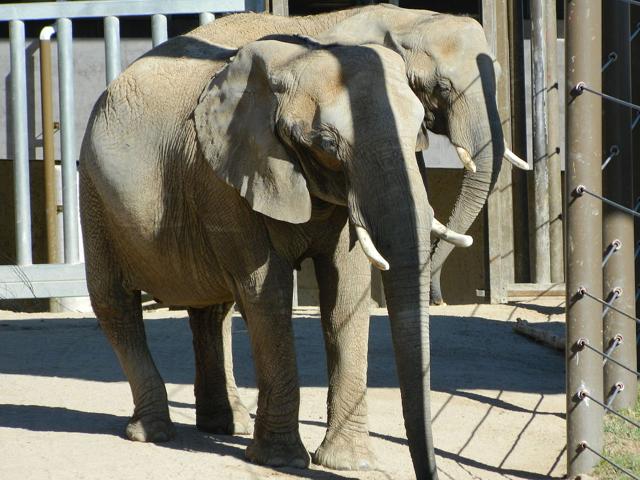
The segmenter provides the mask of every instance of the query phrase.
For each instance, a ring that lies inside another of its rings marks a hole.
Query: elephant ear
[[[241,49],[230,63],[214,77],[202,94],[194,112],[195,125],[199,144],[206,160],[221,179],[238,190],[254,210],[275,219],[292,223],[303,223],[309,220],[311,213],[311,200],[307,184],[298,162],[284,146],[275,134],[278,98],[273,89],[286,90],[286,81],[276,75],[277,65],[285,61],[286,57],[300,51],[302,47],[275,41],[254,42]]]

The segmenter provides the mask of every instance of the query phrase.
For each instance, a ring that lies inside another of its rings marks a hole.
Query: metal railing
[[[633,201],[631,136],[635,123],[632,116],[640,107],[631,102],[631,66],[630,44],[638,33],[630,31],[630,5],[636,5],[631,1],[580,2],[571,0],[567,3],[566,22],[566,55],[567,83],[570,87],[567,108],[567,174],[566,178],[567,246],[567,471],[569,479],[589,473],[598,461],[606,461],[631,478],[640,480],[640,473],[626,469],[607,456],[603,447],[603,415],[610,412],[639,429],[640,424],[620,413],[619,409],[634,405],[637,397],[636,326],[640,324],[635,312],[634,247],[634,219],[640,216]],[[602,62],[603,45],[608,57]]]
[[[212,21],[215,13],[257,10],[260,2],[256,0],[111,0],[106,1],[92,1],[27,3],[0,5],[0,22],[9,22],[10,52],[10,107],[6,120],[12,122],[12,130],[15,211],[16,265],[0,266],[0,299],[70,297],[87,295],[84,266],[81,262],[78,216],[76,136],[81,133],[75,131],[74,69],[73,64],[73,19],[86,18],[104,18],[105,63],[107,84],[121,72],[119,16],[151,16],[152,43],[153,47],[167,40],[167,14],[199,14],[200,25]],[[63,212],[64,264],[33,264],[32,248],[29,155],[25,22],[32,20],[55,20],[55,29],[44,34],[44,41],[49,40],[54,32],[57,40],[60,115],[61,157]]]

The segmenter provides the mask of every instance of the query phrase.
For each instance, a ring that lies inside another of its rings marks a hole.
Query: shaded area
[[[110,414],[87,412],[64,408],[33,405],[22,405],[0,404],[0,427],[17,428],[40,432],[58,432],[121,436],[124,440],[123,430],[129,418]],[[244,461],[246,448],[250,441],[249,437],[206,434],[198,431],[191,425],[180,423],[173,421],[176,428],[176,437],[168,442],[155,444],[160,447],[195,452],[211,453],[215,455],[226,456],[231,456]],[[272,470],[287,472],[301,478],[324,480],[346,480],[353,477],[325,471],[303,470],[287,468],[276,468]]]
[[[513,333],[510,323],[475,317],[458,317],[431,315],[432,369],[433,390],[449,392],[478,389],[543,393],[560,393],[564,391],[564,363],[562,355]],[[15,320],[0,322],[0,373],[73,378],[106,382],[125,381],[114,354],[94,319]],[[149,345],[157,365],[165,381],[176,384],[192,384],[194,377],[193,353],[188,319],[184,313],[176,312],[176,319],[151,319],[145,322]],[[294,329],[301,386],[327,386],[324,346],[319,318],[315,314],[295,319]],[[371,316],[368,384],[370,388],[398,388],[387,316]],[[233,327],[234,356],[236,381],[240,387],[254,387],[255,383],[248,335],[243,321],[235,317]],[[480,397],[478,393],[457,392],[468,397]]]

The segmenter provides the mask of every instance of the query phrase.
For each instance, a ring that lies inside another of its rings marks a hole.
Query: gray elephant
[[[469,17],[460,17],[423,10],[413,10],[382,4],[304,17],[281,17],[262,14],[240,14],[227,17],[194,30],[187,35],[209,42],[239,47],[262,36],[277,33],[310,35],[323,43],[335,42],[355,45],[368,43],[383,45],[397,52],[405,61],[407,77],[411,87],[425,107],[425,122],[418,144],[419,150],[428,147],[427,129],[435,133],[446,135],[454,146],[466,170],[459,193],[447,225],[452,231],[465,233],[481,211],[497,178],[503,157],[519,168],[528,169],[528,165],[504,146],[502,127],[496,103],[495,71],[499,72],[499,67],[491,52],[480,24]],[[469,238],[453,243],[436,240],[432,252],[431,303],[443,304],[440,277],[443,265],[455,245],[467,246],[471,243]]]
[[[449,224],[461,231],[467,230],[480,211],[494,183],[504,155],[518,166],[526,165],[505,148],[495,97],[495,72],[498,68],[493,59],[481,26],[472,19],[416,10],[407,10],[385,5],[379,5],[315,16],[289,18],[250,14],[229,16],[188,33],[189,38],[238,47],[257,37],[278,33],[314,35],[324,43],[338,42],[355,45],[367,42],[385,46],[399,53],[404,60],[409,84],[422,102],[425,112],[424,126],[435,132],[447,134],[467,169]],[[351,430],[353,425],[330,412],[339,411],[357,412],[355,423],[364,409],[364,385],[360,391],[342,382],[336,358],[343,358],[334,345],[327,343],[329,370],[329,429],[323,443],[314,456],[315,462],[334,468],[355,468],[367,463],[347,447],[342,450],[346,454],[341,458],[330,445],[341,424],[347,425],[342,430]],[[431,287],[432,301],[439,304],[442,300],[439,281],[441,267],[452,247],[438,241],[432,252],[432,266],[435,271]],[[209,332],[210,338],[225,354],[228,389],[235,391],[230,360],[230,336],[214,329]],[[234,431],[245,431],[248,427],[235,396],[230,400],[234,406]],[[362,315],[362,303],[354,296],[352,305],[340,308],[341,312],[354,312],[354,316]],[[346,322],[348,313],[342,313],[342,320],[324,321],[326,339],[329,343],[333,337],[328,330],[328,324]],[[432,232],[447,238],[445,227],[434,222]],[[346,400],[350,407],[340,408],[345,400],[341,393],[346,388],[352,392],[351,398]],[[459,245],[470,245],[469,237],[450,237]],[[423,127],[418,144],[422,148],[429,144]],[[365,329],[350,332],[354,339],[367,334]],[[224,332],[231,332],[227,324]],[[202,421],[199,427],[207,429]],[[323,315],[328,315],[322,305]]]
[[[369,260],[382,269],[399,375],[410,450],[418,478],[437,478],[430,422],[428,326],[430,239],[433,216],[414,156],[416,140],[425,115],[424,107],[408,86],[402,56],[380,45],[324,46],[280,34],[279,38],[252,43],[236,52],[193,37],[179,37],[156,48],[130,66],[100,97],[91,115],[80,152],[80,200],[88,285],[92,306],[130,384],[135,408],[125,432],[131,440],[165,441],[175,433],[168,412],[166,390],[146,344],[140,301],[141,289],[169,304],[188,306],[197,362],[195,389],[199,427],[231,429],[246,414],[235,390],[227,347],[218,330],[233,301],[239,305],[250,334],[259,391],[254,437],[245,454],[251,461],[271,465],[308,466],[309,459],[298,433],[299,394],[291,325],[292,269],[302,258],[312,257],[317,271],[330,369],[329,422],[327,434],[315,457],[320,463],[346,469],[370,465],[365,396],[368,316]],[[357,238],[363,251],[353,245]]]

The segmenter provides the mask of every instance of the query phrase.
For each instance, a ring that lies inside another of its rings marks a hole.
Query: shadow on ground
[[[432,386],[437,391],[471,390],[481,389],[544,393],[558,393],[564,390],[564,364],[562,355],[515,334],[509,323],[482,318],[432,315],[431,321],[432,363]],[[123,381],[124,377],[113,353],[94,319],[47,319],[40,320],[0,321],[0,373],[75,378],[105,382]],[[179,312],[177,318],[145,321],[148,340],[154,358],[165,381],[176,384],[192,384],[194,373],[191,335],[186,316]],[[319,318],[312,316],[295,319],[294,327],[301,386],[327,386],[325,366],[324,346]],[[393,357],[388,319],[384,316],[373,316],[371,322],[368,384],[370,388],[398,386]],[[236,379],[239,386],[254,387],[255,383],[247,331],[242,320],[237,317],[234,321],[234,355]]]
[[[432,385],[435,390],[470,399],[488,406],[537,416],[562,414],[531,409],[483,394],[482,390],[525,392],[543,395],[563,392],[564,386],[564,364],[562,355],[515,334],[510,323],[483,318],[432,315],[431,322],[432,362]],[[111,349],[93,318],[0,321],[0,373],[69,378],[108,382],[123,381],[124,377]],[[0,404],[0,427],[23,429],[40,432],[63,432],[121,436],[128,418],[116,415],[37,405]],[[146,320],[148,340],[158,366],[166,382],[174,384],[191,384],[193,380],[193,359],[188,321],[183,312],[176,312],[176,318]],[[325,356],[319,317],[310,315],[295,319],[294,327],[301,386],[327,386]],[[393,388],[398,387],[387,316],[373,316],[371,322],[368,384],[370,388]],[[176,422],[177,437],[160,447],[195,452],[206,452],[243,459],[249,437],[204,434],[187,424]],[[234,353],[236,378],[240,386],[255,387],[247,330],[240,318],[234,320]],[[542,479],[550,476],[486,464],[455,451],[437,450],[438,456],[456,462],[460,467],[502,474],[505,478]],[[350,479],[348,474],[314,470],[283,470],[303,478],[326,480]],[[371,436],[406,446],[406,439],[371,431]],[[325,428],[324,422],[301,418],[300,423]],[[173,408],[194,408],[194,404],[171,401]],[[435,422],[440,412],[435,412]]]

